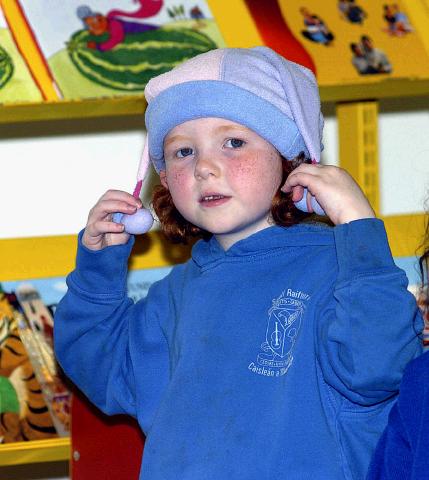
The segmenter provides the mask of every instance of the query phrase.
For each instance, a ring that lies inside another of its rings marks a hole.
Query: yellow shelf
[[[130,95],[121,97],[102,98],[70,101],[63,101],[32,103],[8,104],[0,105],[0,124],[5,124],[34,121],[87,118],[98,117],[130,115],[143,115],[146,107],[146,102],[143,95]]]
[[[8,239],[0,239],[0,281],[27,280],[37,278],[46,278],[60,276],[64,276],[73,270],[77,245],[77,236],[71,235],[58,236],[37,237]],[[186,261],[190,255],[190,246],[171,245],[159,231],[152,231],[145,235],[137,237],[130,260],[130,269],[158,268],[168,266]]]
[[[331,86],[320,86],[320,94],[322,102],[347,102],[377,99],[378,100],[386,98],[402,97],[425,96],[429,95],[429,79],[388,79],[375,83],[365,82],[347,85],[347,84]]]
[[[70,438],[66,438],[26,441],[0,445],[0,467],[34,463],[61,461],[68,461],[70,457],[71,443]]]
[[[144,115],[146,104],[145,99],[143,95],[130,95],[126,96],[68,101],[49,101],[37,103],[7,104],[0,105],[0,124],[5,124],[34,121],[89,118],[128,115]],[[373,99],[420,96],[429,95],[429,80],[406,80],[391,79],[376,83],[367,83],[337,86],[326,86],[320,87],[321,102],[346,102]]]

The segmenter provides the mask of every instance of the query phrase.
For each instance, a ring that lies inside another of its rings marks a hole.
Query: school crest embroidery
[[[287,289],[277,298],[272,300],[272,305],[268,312],[268,320],[265,337],[265,341],[261,345],[261,351],[257,356],[256,362],[251,362],[248,368],[254,373],[266,376],[277,377],[286,374],[293,361],[293,357],[292,352],[299,333],[305,308],[305,302],[310,296],[300,291],[295,291],[291,289]]]

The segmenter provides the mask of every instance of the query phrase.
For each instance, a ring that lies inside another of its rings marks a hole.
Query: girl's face
[[[274,147],[253,131],[239,124],[221,118],[203,118],[182,123],[170,131],[164,141],[164,153],[166,170],[160,172],[161,183],[170,191],[175,206],[186,220],[201,228],[214,234],[221,246],[226,250],[236,242],[270,225],[272,200],[280,185],[282,178],[282,159]]]

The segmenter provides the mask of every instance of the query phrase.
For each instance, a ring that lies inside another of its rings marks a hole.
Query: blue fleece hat
[[[181,123],[198,118],[209,117],[225,118],[248,127],[269,142],[287,159],[292,159],[302,152],[314,161],[319,163],[322,146],[323,117],[320,108],[320,101],[317,84],[313,74],[309,69],[287,60],[268,47],[256,47],[254,48],[229,48],[213,50],[194,57],[170,71],[150,80],[145,89],[145,94],[148,104],[145,117],[148,136],[146,152],[147,159],[142,158],[142,164],[151,160],[157,172],[165,168],[163,149],[164,139],[170,130]],[[141,173],[146,170],[143,164]]]

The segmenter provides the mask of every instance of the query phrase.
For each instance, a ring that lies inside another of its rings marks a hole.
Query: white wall
[[[144,139],[142,119],[137,117],[120,117],[122,118],[19,124],[0,127],[0,160],[2,164],[0,199],[2,210],[2,220],[0,224],[0,238],[74,234],[84,227],[89,210],[107,188],[117,188],[132,191]],[[429,194],[429,98],[400,101],[382,102],[379,123],[380,152],[381,200],[383,214],[401,214],[422,211],[424,200]],[[328,105],[325,125],[323,163],[338,164],[337,125],[332,106]]]
[[[429,201],[429,97],[419,98],[404,100],[399,99],[381,102],[381,113],[379,121],[380,168],[381,188],[381,210],[384,215],[405,214],[419,212],[425,209],[424,205]]]
[[[130,190],[134,188],[137,168],[144,140],[144,136],[141,119],[90,120],[69,122],[47,122],[35,125],[28,124],[5,127],[0,132],[0,160],[3,164],[2,181],[3,186],[0,190],[0,203],[3,207],[3,220],[0,225],[0,238],[74,234],[85,226],[88,211],[108,188]],[[32,130],[35,126],[36,132],[32,137]]]

